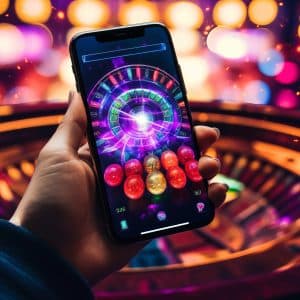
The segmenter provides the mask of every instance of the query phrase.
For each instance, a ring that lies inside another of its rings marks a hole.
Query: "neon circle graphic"
[[[88,97],[88,101],[93,129],[99,154],[115,155],[116,151],[119,155],[122,163],[131,158],[136,158],[141,159],[149,152],[161,151],[174,141],[183,142],[190,137],[190,128],[182,93],[178,81],[169,74],[162,70],[151,66],[143,65],[127,65],[114,70],[103,77],[96,83]]]

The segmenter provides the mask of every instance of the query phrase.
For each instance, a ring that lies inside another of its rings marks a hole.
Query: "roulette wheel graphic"
[[[158,156],[167,148],[169,144],[182,143],[190,138],[189,131],[190,127],[182,93],[178,81],[166,72],[158,68],[146,65],[126,65],[114,70],[106,75],[97,82],[88,96],[88,104],[90,107],[92,124],[99,154],[104,154],[117,153],[123,163],[131,158],[135,158],[142,159],[148,151],[153,151]]]

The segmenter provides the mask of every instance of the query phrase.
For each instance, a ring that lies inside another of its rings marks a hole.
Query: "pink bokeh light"
[[[296,94],[293,90],[289,89],[284,89],[278,92],[275,102],[276,106],[281,107],[281,108],[292,109],[296,107],[299,100]]]
[[[281,83],[284,84],[291,84],[297,81],[299,77],[299,70],[298,65],[292,62],[286,61],[284,64],[282,71],[276,76],[276,80]]]

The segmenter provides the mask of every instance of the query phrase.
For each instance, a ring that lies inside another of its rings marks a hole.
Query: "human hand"
[[[82,146],[86,130],[86,118],[83,103],[78,93],[70,93],[69,97],[70,105],[62,121],[54,134],[40,152],[33,177],[18,207],[10,221],[16,225],[23,226],[46,241],[74,266],[92,283],[93,283],[125,265],[141,248],[145,246],[146,242],[139,242],[131,244],[119,244],[110,239],[107,235],[104,221],[99,210],[99,201],[96,190],[96,180],[92,165],[92,161],[87,143]],[[200,149],[204,151],[218,139],[219,133],[217,129],[204,126],[196,126],[195,129]],[[208,179],[214,177],[220,170],[220,161],[204,156],[199,159],[199,169],[202,176]],[[220,206],[225,198],[227,188],[224,184],[215,183],[210,185],[208,191],[209,197],[216,207]]]

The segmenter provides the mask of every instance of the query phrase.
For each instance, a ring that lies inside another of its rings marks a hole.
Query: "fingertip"
[[[200,174],[206,179],[210,179],[212,178],[219,173],[221,166],[220,160],[217,158],[215,158],[205,155],[199,159],[198,165]]]
[[[213,183],[209,185],[208,192],[208,196],[210,200],[214,203],[215,207],[219,207],[224,203],[228,189],[228,185],[220,183]]]
[[[198,125],[194,127],[194,128],[198,144],[199,147],[202,152],[205,152],[211,145],[217,141],[220,135],[220,131],[219,129],[215,127],[211,127],[207,126]]]

